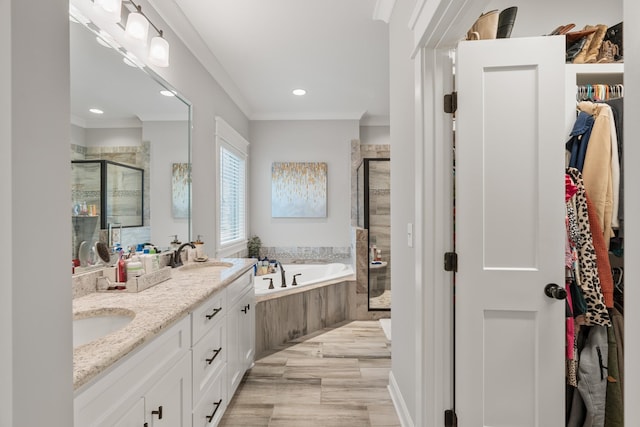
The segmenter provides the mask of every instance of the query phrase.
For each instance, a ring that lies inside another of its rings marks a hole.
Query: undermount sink
[[[74,348],[101,338],[107,335],[123,328],[131,322],[135,316],[134,311],[123,309],[118,309],[117,311],[109,312],[97,311],[99,312],[80,313],[76,315],[73,321],[73,344]]]
[[[179,270],[187,271],[191,270],[210,269],[226,269],[233,266],[233,264],[228,262],[218,261],[207,261],[203,262],[195,262],[184,265]]]

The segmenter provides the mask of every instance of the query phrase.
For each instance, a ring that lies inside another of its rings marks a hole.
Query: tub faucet
[[[180,255],[182,251],[185,246],[189,246],[194,249],[195,249],[195,245],[189,242],[185,242],[187,243],[184,243],[175,250],[171,261],[171,267],[174,268],[184,265],[183,264],[181,260],[181,255]]]
[[[283,267],[281,262],[278,262],[279,268],[280,268],[281,278],[281,287],[286,287],[286,281],[285,270]]]

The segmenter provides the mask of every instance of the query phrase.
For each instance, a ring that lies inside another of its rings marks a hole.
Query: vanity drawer
[[[225,367],[227,359],[226,325],[226,321],[218,321],[192,349],[192,367],[193,401],[198,402],[202,397],[210,385],[213,378]]]
[[[221,370],[215,377],[201,399],[195,407],[193,411],[193,427],[213,427],[217,426],[225,411],[227,406],[227,402],[226,375],[226,366]]]
[[[225,317],[226,311],[226,289],[217,292],[213,295],[192,313],[192,346],[195,346],[202,336],[204,336],[211,327]]]
[[[228,306],[231,307],[238,302],[240,298],[244,295],[248,289],[253,288],[253,270],[249,270],[237,279],[231,284],[227,288],[227,292]]]

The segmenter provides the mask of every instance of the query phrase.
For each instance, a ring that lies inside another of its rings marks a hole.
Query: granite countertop
[[[131,311],[135,313],[133,320],[123,328],[102,338],[74,348],[73,355],[73,384],[76,391],[120,359],[147,342],[187,315],[214,293],[224,288],[253,266],[255,259],[228,258],[220,260],[234,265],[224,269],[177,268],[172,270],[172,278],[155,286],[138,293],[127,293],[98,292],[73,299],[73,318],[87,317],[88,312],[95,314],[117,314]]]

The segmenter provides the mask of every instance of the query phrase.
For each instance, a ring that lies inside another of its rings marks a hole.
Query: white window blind
[[[220,150],[220,241],[221,245],[226,245],[241,241],[246,239],[246,175],[245,171],[246,167],[246,160],[221,145]]]

